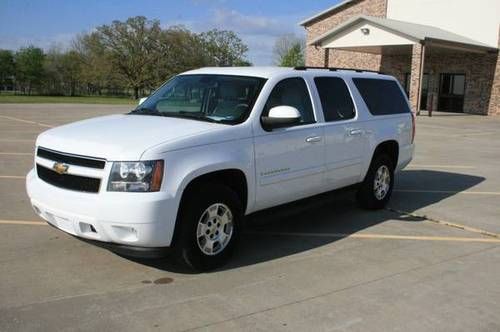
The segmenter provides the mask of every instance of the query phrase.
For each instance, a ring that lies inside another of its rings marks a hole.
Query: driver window
[[[265,105],[262,116],[268,116],[269,110],[274,107],[279,106],[290,106],[296,108],[299,112],[301,114],[300,125],[314,123],[315,121],[312,104],[308,90],[304,80],[301,78],[289,78],[283,80],[276,84],[269,97]]]

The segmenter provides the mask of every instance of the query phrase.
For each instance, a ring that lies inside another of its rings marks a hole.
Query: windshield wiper
[[[163,116],[164,116],[164,113],[162,113],[156,110],[150,108],[144,107],[139,108],[135,109],[128,113],[129,114],[150,115]]]
[[[203,116],[205,115],[189,112],[183,111],[168,113],[164,112],[160,112],[156,110],[144,107],[143,107],[130,111],[128,114],[137,115],[150,115],[155,116],[170,117],[190,119],[208,122],[214,123],[225,124],[231,123],[231,121],[225,120],[217,120],[209,117]]]
[[[208,117],[202,113],[196,113],[184,111],[180,111],[172,114],[172,116],[177,116],[183,118],[188,118],[196,120],[204,121],[213,123],[224,124],[231,124],[232,122],[231,120],[223,119],[216,119]]]

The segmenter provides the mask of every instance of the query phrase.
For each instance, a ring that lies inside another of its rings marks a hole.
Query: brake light
[[[413,144],[415,138],[416,130],[416,116],[414,112],[411,112],[412,116],[412,132],[411,143]]]

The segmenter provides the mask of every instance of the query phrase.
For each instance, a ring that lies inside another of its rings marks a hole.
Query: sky
[[[163,27],[181,24],[194,31],[199,32],[215,28],[235,31],[249,47],[248,59],[256,65],[269,65],[273,63],[272,49],[277,36],[289,33],[294,33],[299,36],[304,36],[304,29],[298,25],[300,21],[336,4],[340,0],[162,0],[50,0],[0,0],[0,49],[17,49],[24,46],[33,45],[47,49],[54,46],[64,48],[69,46],[72,40],[77,34],[90,31],[99,25],[108,24],[115,20],[124,20],[129,17],[141,15],[151,19],[159,19]]]

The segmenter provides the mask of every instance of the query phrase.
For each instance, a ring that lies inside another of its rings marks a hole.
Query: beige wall
[[[322,43],[322,47],[331,48],[354,47],[373,46],[398,45],[410,45],[415,43],[415,41],[395,33],[391,33],[369,23],[361,22],[357,24],[337,35],[333,38],[327,39]],[[365,35],[362,31],[362,29],[368,29],[369,33]]]
[[[497,48],[498,38],[498,29],[500,22],[500,0],[388,0],[387,7],[387,18],[434,26],[459,34],[486,44]]]

